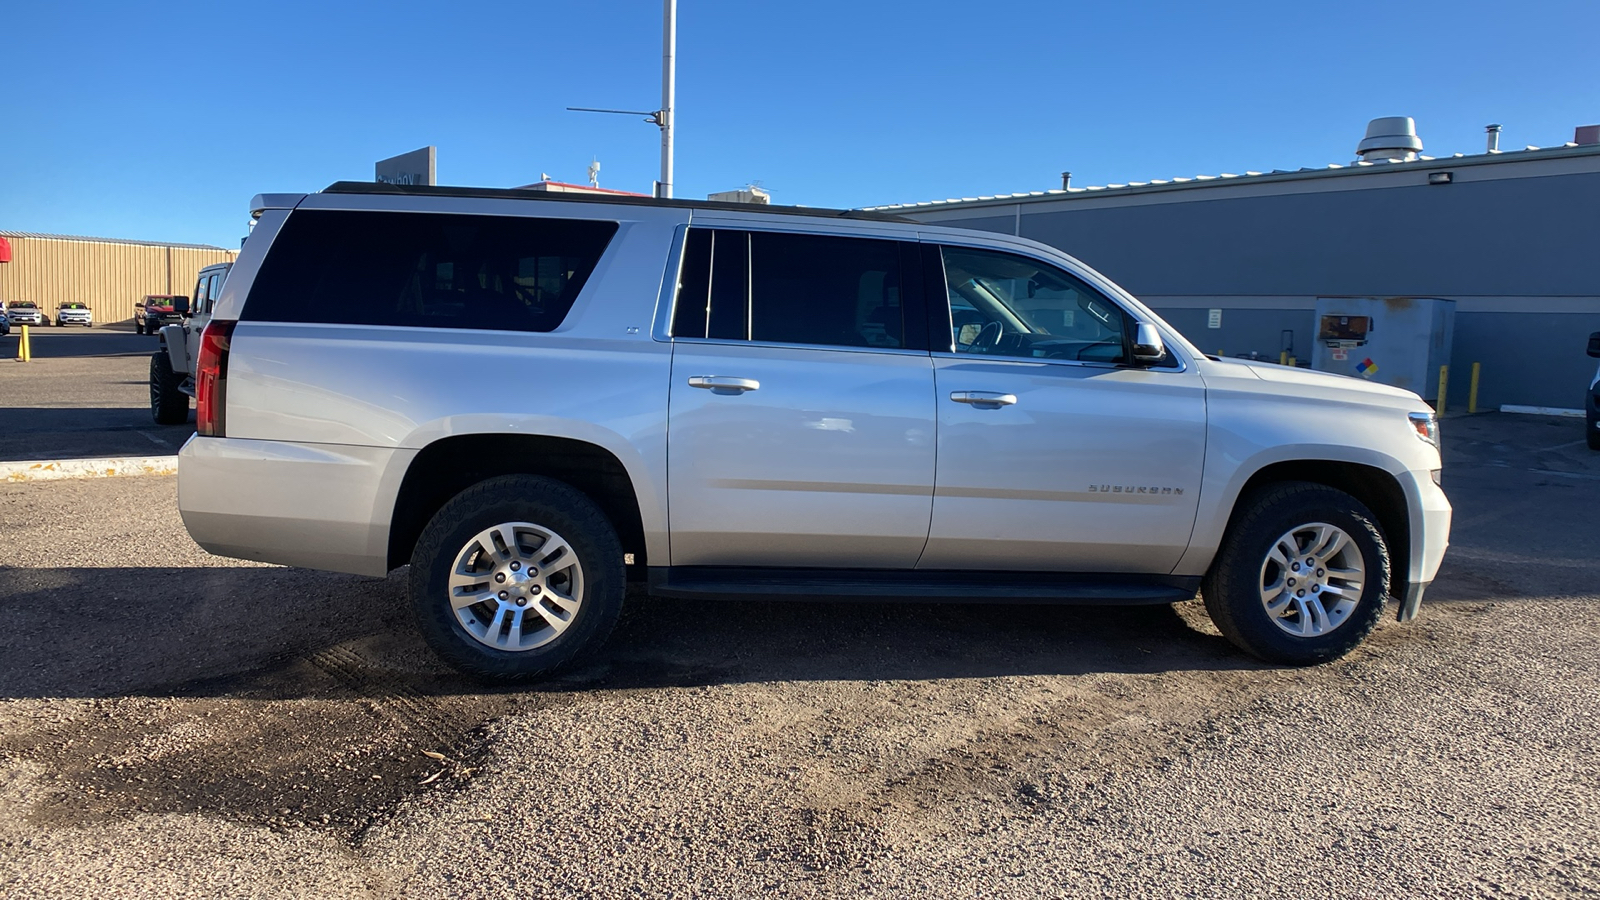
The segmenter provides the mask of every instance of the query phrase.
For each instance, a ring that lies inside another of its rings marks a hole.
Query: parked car
[[[92,326],[92,310],[84,303],[73,301],[69,301],[58,304],[56,320],[56,326],[74,325]]]
[[[21,300],[8,303],[6,311],[11,323],[15,325],[26,325],[39,326],[48,325],[49,321],[40,308],[32,301]]]
[[[1596,374],[1592,379],[1586,397],[1586,438],[1588,447],[1593,450],[1600,450],[1600,368],[1597,368]],[[1600,358],[1600,332],[1594,332],[1589,336],[1586,354],[1592,358]]]
[[[256,223],[199,342],[196,434],[180,451],[179,506],[189,533],[213,554],[376,576],[409,563],[410,606],[431,647],[460,670],[499,680],[540,677],[596,648],[618,619],[629,580],[654,597],[940,600],[1140,604],[1203,600],[1219,630],[1244,651],[1274,662],[1309,665],[1342,656],[1366,638],[1393,595],[1401,621],[1414,617],[1446,549],[1450,521],[1434,414],[1416,393],[1342,376],[1206,356],[1128,293],[1078,261],[1036,241],[857,212],[514,191],[340,183],[319,194],[257,196]]]
[[[188,421],[189,399],[195,395],[194,376],[201,334],[208,321],[232,263],[222,263],[202,268],[198,274],[191,308],[187,298],[179,297],[174,300],[175,310],[180,316],[180,323],[164,325],[158,331],[161,347],[152,355],[150,369],[150,400],[153,419],[158,424],[183,424]]]
[[[136,305],[134,318],[137,333],[155,335],[160,327],[167,324],[181,324],[184,318],[175,308],[176,301],[188,299],[180,295],[147,295]]]

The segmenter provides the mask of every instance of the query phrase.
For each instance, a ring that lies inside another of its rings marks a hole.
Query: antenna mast
[[[594,108],[566,107],[570,111],[577,111],[610,114],[637,115],[658,126],[661,132],[661,172],[655,186],[655,197],[671,198],[673,194],[673,133],[675,92],[676,0],[664,0],[662,92],[662,106],[654,112]]]
[[[671,198],[673,194],[673,139],[675,92],[676,0],[664,0],[663,49],[662,100],[659,123],[661,130],[661,172],[656,191],[658,197]]]

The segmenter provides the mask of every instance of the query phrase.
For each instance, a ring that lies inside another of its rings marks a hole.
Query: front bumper
[[[1403,622],[1416,618],[1424,593],[1436,577],[1448,545],[1453,510],[1441,487],[1433,482],[1430,470],[1411,471],[1408,478],[1402,478],[1402,486],[1407,496],[1411,526],[1409,564],[1402,583],[1400,572],[1394,572],[1391,592],[1399,601],[1397,619]],[[1398,589],[1404,584],[1403,592]]]

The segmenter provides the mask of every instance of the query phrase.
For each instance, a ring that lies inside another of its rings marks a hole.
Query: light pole
[[[655,197],[671,199],[674,166],[673,131],[675,88],[676,0],[664,0],[662,95],[661,108],[652,112],[593,108],[568,107],[568,111],[577,111],[612,114],[637,115],[658,126],[661,132],[660,176],[655,185]]]

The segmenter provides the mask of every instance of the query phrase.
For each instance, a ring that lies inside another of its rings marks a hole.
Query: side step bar
[[[649,567],[648,585],[651,596],[681,599],[753,599],[815,601],[1003,603],[1110,605],[1168,604],[1192,599],[1199,587],[1200,577],[1111,574],[1019,573],[913,570],[841,570],[725,567]]]

